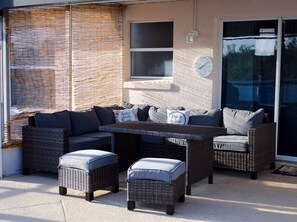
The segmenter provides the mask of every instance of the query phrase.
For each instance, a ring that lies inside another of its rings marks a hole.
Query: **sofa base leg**
[[[270,170],[274,170],[276,168],[275,163],[276,162],[272,162],[269,167]]]
[[[113,185],[111,189],[111,192],[115,193],[119,192],[119,184],[115,184],[117,185]]]
[[[253,180],[256,180],[257,178],[257,172],[255,171],[256,172],[251,172],[250,178]]]
[[[185,202],[185,194],[181,195],[178,199],[178,202],[182,202],[181,203]]]
[[[67,193],[67,188],[59,186],[59,194],[62,195],[66,195]]]
[[[174,213],[174,205],[167,205],[166,208],[166,214],[171,215],[175,214]]]
[[[90,202],[94,199],[94,195],[93,192],[89,193],[86,192],[85,195],[85,199]]]
[[[24,175],[29,175],[30,171],[29,172],[29,168],[23,168],[22,173]]]
[[[133,211],[135,208],[135,201],[127,201],[127,208],[129,211]]]

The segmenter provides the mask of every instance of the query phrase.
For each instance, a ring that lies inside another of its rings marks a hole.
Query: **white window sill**
[[[124,88],[127,89],[141,89],[158,90],[171,90],[172,84],[173,84],[173,80],[171,78],[170,80],[166,79],[167,80],[129,80],[124,82]]]

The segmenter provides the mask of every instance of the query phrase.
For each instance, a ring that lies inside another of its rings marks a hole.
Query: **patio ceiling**
[[[62,5],[69,4],[84,4],[88,3],[109,4],[138,4],[142,3],[159,2],[174,1],[178,1],[176,0],[1,0],[0,3],[0,9],[9,8],[21,7],[36,6],[46,5],[59,4],[64,4]]]

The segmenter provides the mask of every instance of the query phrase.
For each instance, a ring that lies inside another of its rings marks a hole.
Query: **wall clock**
[[[201,77],[206,77],[211,74],[211,73],[213,69],[213,64],[211,58],[207,56],[200,56],[195,59],[193,63],[193,69],[196,74]]]

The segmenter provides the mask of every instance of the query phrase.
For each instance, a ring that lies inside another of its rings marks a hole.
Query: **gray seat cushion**
[[[227,128],[227,132],[228,134],[247,135],[248,131],[249,128],[259,126],[262,122],[263,124],[264,116],[264,109],[260,109],[255,112],[243,110],[230,109],[230,108],[225,107],[223,110],[223,123],[226,128]]]
[[[248,136],[232,135],[222,135],[224,136],[220,136],[214,137],[213,148],[216,150],[235,151],[240,152],[248,152],[249,145],[248,144]]]
[[[93,133],[89,133],[81,135],[79,136],[86,137],[101,139],[100,140],[101,145],[110,145],[111,143],[111,133],[107,132],[91,132]]]
[[[77,136],[73,136],[69,137],[69,151],[71,152],[79,150],[92,149],[100,149],[102,145],[102,142],[100,138],[91,137]]]
[[[35,117],[35,123],[37,127],[56,128],[61,128],[66,129],[69,131],[69,135],[71,135],[71,124],[69,112],[66,110],[62,111],[53,113],[36,113],[34,119]]]
[[[165,143],[165,139],[164,137],[154,136],[147,135],[143,135],[142,137],[141,135],[141,141],[144,143],[160,144],[164,144]]]
[[[165,140],[165,144],[168,145],[173,145],[184,146],[184,148],[187,144],[187,143],[186,139],[176,138],[166,138]]]
[[[223,113],[222,115],[222,110],[217,109],[211,110],[206,110],[192,109],[191,112],[188,125],[198,125],[209,126],[220,127],[222,124],[222,119]]]
[[[131,165],[128,169],[127,177],[128,181],[135,180],[151,180],[162,181],[170,183],[175,180],[180,176],[185,173],[185,163],[182,161],[173,159],[159,158],[143,158]]]
[[[98,131],[100,124],[99,120],[94,109],[92,109],[87,111],[81,112],[70,111],[70,115],[72,130],[72,135],[76,136],[87,133],[91,132],[95,132]]]
[[[79,169],[87,171],[89,171],[109,165],[116,164],[118,163],[117,155],[113,153],[105,151],[88,149],[90,150],[82,150],[69,153],[62,156],[59,160],[59,166],[60,166]]]

